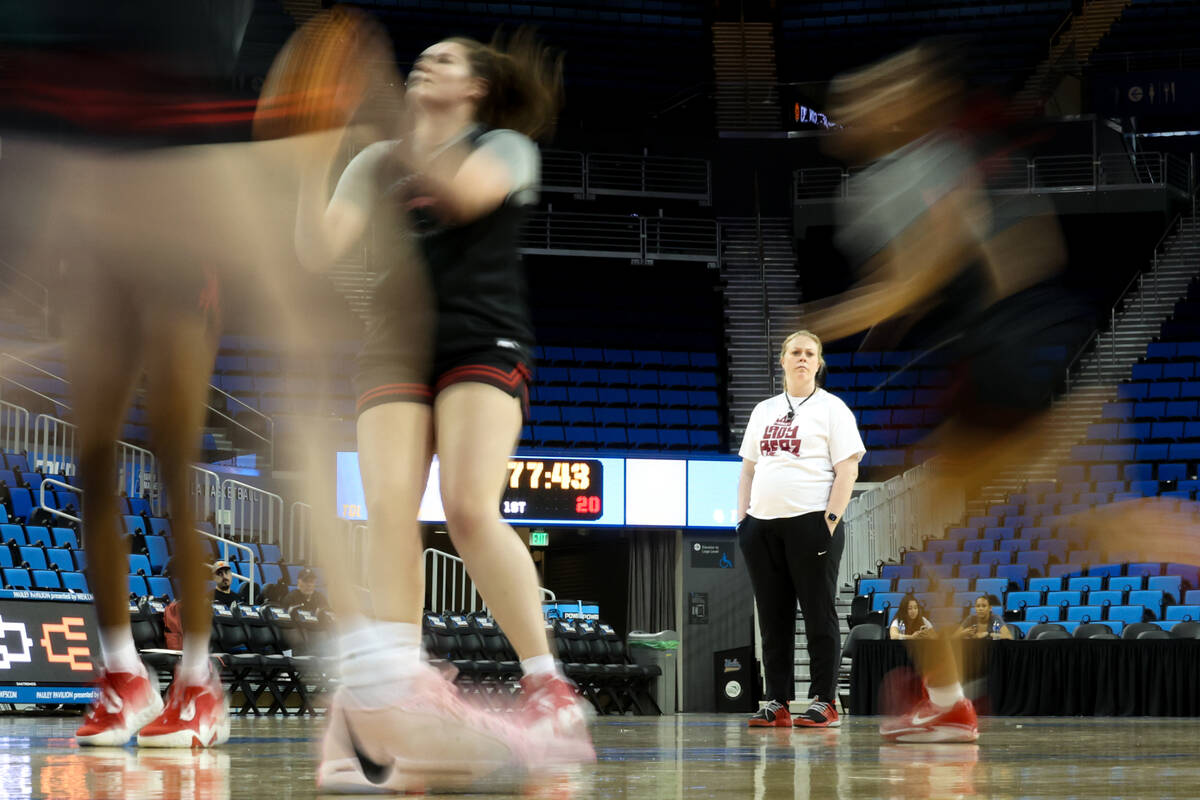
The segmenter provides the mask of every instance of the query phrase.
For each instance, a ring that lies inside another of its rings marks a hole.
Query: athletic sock
[[[192,686],[204,684],[210,680],[211,672],[209,646],[210,638],[209,634],[191,634],[185,633],[184,638],[181,659],[176,672],[176,678],[182,681],[184,686]]]
[[[537,676],[557,676],[561,677],[561,671],[559,665],[552,655],[548,654],[544,654],[525,659],[520,662],[524,675],[528,677]]]
[[[935,687],[929,686],[927,689],[931,703],[936,707],[944,710],[953,707],[956,703],[964,698],[961,683],[957,682],[951,685],[940,687]]]
[[[99,632],[102,655],[105,668],[108,672],[113,672],[137,674],[145,674],[145,668],[138,655],[132,636],[130,627],[126,624],[113,627],[102,627]]]
[[[382,622],[356,617],[349,621],[338,639],[342,684],[357,704],[364,707],[377,708],[396,703],[406,694],[409,680],[421,666],[421,626],[413,623]]]

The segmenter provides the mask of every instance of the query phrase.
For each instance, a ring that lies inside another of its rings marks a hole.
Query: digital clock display
[[[513,459],[508,462],[508,479],[501,504],[501,514],[505,519],[568,520],[595,521],[603,515],[603,466],[599,460],[559,460],[547,459]]]

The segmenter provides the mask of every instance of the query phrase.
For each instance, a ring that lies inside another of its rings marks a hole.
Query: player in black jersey
[[[371,786],[362,757],[385,767],[373,783],[396,790],[461,786],[477,779],[480,766],[594,759],[582,706],[548,650],[541,613],[537,576],[526,547],[498,514],[507,463],[519,436],[531,367],[532,334],[516,240],[526,209],[536,198],[540,159],[532,139],[551,131],[559,103],[561,67],[530,35],[520,32],[504,47],[455,38],[436,43],[421,53],[407,79],[404,114],[392,138],[366,147],[345,169],[330,200],[328,189],[337,142],[331,140],[326,158],[311,161],[297,214],[297,249],[306,266],[324,268],[362,237],[372,219],[407,221],[392,243],[391,262],[375,291],[373,311],[357,370],[359,456],[371,528],[368,576],[375,619],[342,613],[343,690],[335,701],[318,781],[327,790]],[[423,574],[417,512],[434,451],[439,457],[441,493],[450,535],[472,578],[523,661],[526,709],[507,723],[466,707],[449,684],[421,661]],[[431,774],[434,761],[457,763],[461,769]],[[433,309],[420,307],[428,289]]]

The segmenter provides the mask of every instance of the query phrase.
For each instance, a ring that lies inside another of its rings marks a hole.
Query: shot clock
[[[512,520],[528,519],[574,521],[595,521],[603,515],[603,464],[598,460],[580,460],[517,458],[508,461],[508,478],[500,509],[504,518]]]

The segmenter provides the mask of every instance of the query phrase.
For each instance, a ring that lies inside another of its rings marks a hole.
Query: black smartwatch
[[[839,519],[838,515],[832,512],[827,512],[826,518],[829,522],[833,523],[837,523]]]

